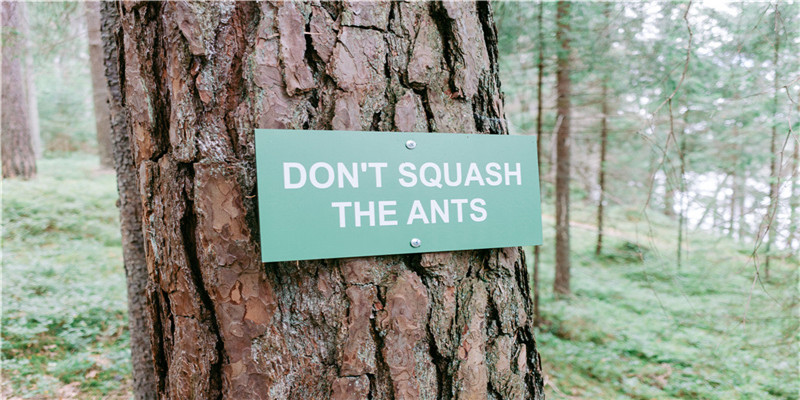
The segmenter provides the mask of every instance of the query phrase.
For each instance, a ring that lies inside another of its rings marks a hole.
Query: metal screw
[[[405,145],[407,148],[408,149],[414,149],[416,146],[416,142],[413,140],[409,140],[407,141],[406,141]]]
[[[418,238],[412,238],[410,242],[411,247],[416,248],[420,247],[421,245],[421,240]]]

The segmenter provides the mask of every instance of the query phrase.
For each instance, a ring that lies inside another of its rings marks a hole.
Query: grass
[[[122,261],[115,178],[113,172],[97,170],[99,163],[95,157],[77,155],[69,158],[40,160],[38,177],[32,181],[3,180],[2,358],[3,397],[46,398],[66,397],[80,391],[80,397],[115,397],[127,385],[130,378],[125,277]]]
[[[578,201],[573,206],[572,251],[572,296],[558,300],[552,296],[553,266],[552,219],[545,218],[545,243],[542,253],[542,309],[545,322],[536,334],[547,382],[548,399],[798,399],[798,260],[788,258],[773,263],[771,280],[753,285],[754,267],[747,257],[753,246],[697,232],[689,233],[690,245],[680,270],[675,263],[675,222],[652,211],[646,219],[635,209],[612,208],[609,217],[612,228],[602,256],[594,257],[593,208]],[[3,370],[3,397],[59,398],[71,386],[80,398],[129,397],[130,375],[125,287],[114,179],[111,173],[98,171],[95,157],[77,156],[40,161],[38,178],[28,182],[3,180],[2,366]]]
[[[647,219],[635,210],[612,209],[613,237],[606,237],[604,252],[599,258],[594,255],[596,232],[586,226],[593,217],[590,207],[577,204],[573,218],[587,223],[571,229],[572,253],[572,296],[557,300],[552,294],[554,243],[546,239],[542,254],[542,318],[545,322],[537,333],[537,342],[548,378],[547,393],[549,399],[797,399],[800,382],[798,371],[800,321],[798,314],[798,259],[790,257],[771,264],[771,280],[754,284],[754,264],[749,258],[753,246],[701,232],[690,232],[690,246],[680,269],[676,261],[676,223],[651,211]],[[545,238],[553,238],[553,227],[545,219]]]

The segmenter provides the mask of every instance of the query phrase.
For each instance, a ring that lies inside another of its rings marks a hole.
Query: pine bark
[[[26,39],[23,35],[27,30],[24,10],[27,5],[23,2],[17,2],[8,1],[2,3],[2,102],[0,116],[2,127],[2,178],[18,178],[29,179],[35,176],[36,172],[35,155],[31,136],[30,123],[28,112],[28,100],[26,94],[26,77],[24,67],[25,57]]]
[[[111,127],[109,104],[109,93],[104,70],[104,57],[101,36],[100,3],[96,1],[84,1],[86,23],[88,33],[89,55],[89,62],[92,84],[94,111],[98,153],[101,167],[106,168],[114,168],[114,162],[112,154]]]
[[[108,89],[109,133],[114,167],[116,172],[119,197],[120,220],[127,291],[130,341],[132,369],[132,389],[135,400],[148,400],[155,399],[157,394],[153,352],[151,343],[152,329],[148,313],[150,309],[147,300],[148,270],[145,256],[142,229],[142,208],[137,171],[134,159],[134,148],[131,139],[122,76],[124,71],[123,56],[123,41],[117,5],[111,2],[98,3],[101,23],[100,29],[102,48],[102,63]]]
[[[570,104],[571,88],[570,67],[571,44],[569,39],[570,23],[570,12],[571,4],[567,1],[558,1],[557,6],[557,27],[556,38],[559,45],[557,60],[557,111],[560,122],[557,132],[556,201],[556,243],[554,293],[561,294],[570,294],[570,250],[569,211],[570,159],[570,121],[571,117]]]
[[[526,266],[520,248],[262,264],[259,254],[253,137],[255,128],[463,132],[507,134],[497,66],[496,33],[489,3],[345,2],[186,3],[128,2],[119,4],[122,26],[120,81],[124,84],[123,105],[127,110],[142,209],[141,219],[148,276],[147,311],[152,338],[158,398],[303,399],[541,399],[543,380],[532,328],[532,309]]]

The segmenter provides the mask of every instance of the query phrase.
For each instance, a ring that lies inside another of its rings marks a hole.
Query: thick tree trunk
[[[104,85],[108,88],[109,136],[112,146],[112,154],[116,171],[119,196],[120,219],[123,247],[123,256],[126,274],[131,355],[134,399],[139,400],[155,399],[157,395],[153,353],[150,339],[152,334],[149,317],[149,307],[147,300],[148,273],[144,249],[142,230],[142,210],[138,179],[130,133],[121,71],[122,65],[122,35],[117,4],[110,2],[98,3],[102,23],[100,27],[102,47],[102,62],[107,79]]]
[[[437,399],[542,399],[542,376],[532,328],[532,309],[524,257],[519,248],[333,260],[321,260],[262,264],[259,255],[253,140],[254,128],[377,130],[506,133],[497,69],[496,34],[489,3],[366,2],[185,3],[127,2],[120,5],[125,47],[121,75],[139,179],[144,239],[149,278],[147,295],[158,393],[161,398],[300,399]]]
[[[570,106],[571,87],[570,72],[570,62],[571,46],[569,38],[570,24],[570,12],[571,4],[567,1],[559,1],[557,5],[557,40],[560,46],[557,59],[557,107],[560,123],[557,133],[556,202],[556,254],[555,261],[556,265],[554,285],[554,293],[561,294],[570,294],[570,247],[569,214],[570,158],[570,121],[571,117]]]
[[[29,179],[35,176],[36,172],[35,156],[31,137],[30,124],[28,112],[28,100],[26,94],[26,78],[24,69],[26,41],[24,34],[27,30],[24,10],[27,5],[23,2],[17,2],[8,1],[2,3],[2,102],[1,106],[2,134],[2,177],[19,177],[23,179]]]
[[[111,123],[109,107],[109,93],[104,70],[104,59],[101,36],[100,3],[96,1],[88,1],[84,2],[89,46],[89,62],[92,81],[94,113],[100,165],[105,168],[114,168],[114,162],[112,154]]]

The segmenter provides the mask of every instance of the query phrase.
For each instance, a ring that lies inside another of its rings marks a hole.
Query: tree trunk
[[[26,40],[24,34],[27,30],[27,22],[24,18],[26,3],[8,1],[2,3],[2,103],[1,107],[2,131],[2,174],[3,178],[19,177],[23,179],[29,179],[35,176],[36,172],[35,156],[31,137],[30,124],[28,112],[28,100],[26,94],[26,81],[24,68]]]
[[[543,398],[541,369],[533,335],[530,292],[523,254],[519,248],[261,264],[259,252],[253,140],[254,128],[422,131],[507,133],[498,78],[496,35],[489,3],[384,2],[378,3],[127,2],[120,4],[124,52],[120,81],[124,83],[123,105],[128,111],[142,205],[142,228],[148,272],[147,301],[154,353],[157,391],[160,398],[301,399],[432,399]]]
[[[570,23],[570,1],[559,1],[557,5],[557,40],[560,46],[557,59],[557,112],[561,123],[557,131],[556,202],[556,252],[555,261],[556,265],[554,285],[554,293],[561,294],[570,294],[570,248],[569,213],[570,157],[570,98],[571,94],[570,65],[571,44],[569,39]]]
[[[544,52],[543,21],[543,1],[539,0],[538,8],[537,26],[538,32],[538,52],[537,75],[537,112],[536,121],[537,143],[537,168],[540,174],[542,170],[542,140],[543,92]],[[539,308],[540,287],[539,280],[540,258],[541,246],[534,246],[533,277],[534,325],[539,326],[541,322],[541,314]],[[541,179],[540,181],[540,195],[541,193]]]
[[[114,168],[114,163],[112,153],[110,112],[109,107],[109,94],[104,69],[104,59],[100,28],[100,3],[96,1],[88,1],[84,2],[89,48],[89,63],[92,81],[94,112],[99,157],[101,168]]]
[[[789,248],[792,249],[796,240],[798,243],[797,251],[800,251],[800,223],[800,144],[795,140],[792,161],[792,177],[790,207],[790,237],[787,242]]]
[[[597,241],[594,255],[599,256],[602,251],[604,206],[605,196],[605,169],[608,134],[607,127],[608,105],[608,84],[605,77],[602,84],[601,126],[601,144],[599,165],[598,169],[599,173],[598,179],[599,191],[599,195],[597,213],[597,220],[598,230]]]
[[[765,279],[769,279],[770,269],[770,257],[771,249],[774,244],[777,221],[775,219],[779,202],[779,179],[780,169],[777,151],[777,143],[778,139],[777,135],[778,115],[779,77],[779,71],[778,67],[780,42],[779,27],[779,16],[778,3],[774,4],[774,43],[773,66],[774,70],[773,85],[773,117],[771,130],[770,151],[769,206],[767,210],[767,232],[766,255],[764,265],[764,273]]]
[[[42,158],[43,152],[43,144],[41,138],[35,80],[33,61],[34,44],[31,40],[29,32],[29,16],[27,11],[27,7],[20,7],[23,21],[20,32],[24,38],[25,42],[25,81],[26,87],[25,92],[26,96],[29,126],[32,147],[36,159]]]
[[[686,197],[687,194],[685,177],[686,169],[685,155],[686,147],[686,135],[685,130],[688,125],[688,109],[683,115],[683,126],[679,133],[678,144],[678,153],[680,166],[679,185],[679,214],[677,243],[677,267],[679,271],[682,266],[682,259],[684,244],[684,232],[686,225],[687,202]],[[670,131],[674,133],[672,103],[672,99],[669,99]]]
[[[142,209],[137,172],[134,158],[124,92],[121,67],[123,40],[117,5],[112,2],[98,3],[102,24],[100,28],[103,56],[102,60],[107,81],[104,85],[108,88],[109,136],[112,146],[112,153],[117,179],[124,264],[126,273],[130,340],[133,383],[132,387],[135,400],[148,400],[156,398],[157,392],[153,353],[150,339],[153,332],[148,318],[150,306],[147,302],[148,273],[144,249],[142,230]]]

